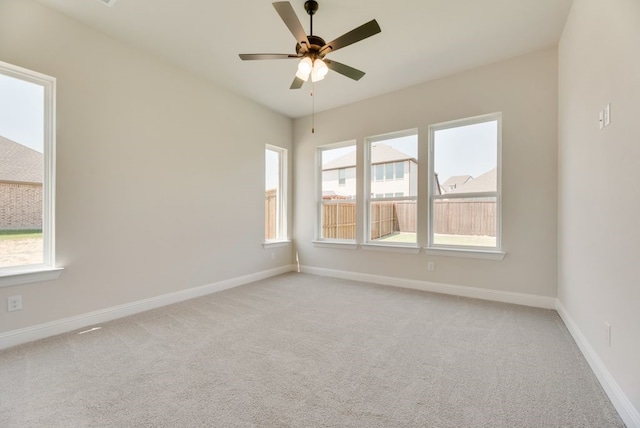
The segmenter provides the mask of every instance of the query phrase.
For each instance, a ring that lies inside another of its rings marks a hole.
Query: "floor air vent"
[[[111,7],[112,6],[116,3],[117,0],[97,0],[104,4]]]

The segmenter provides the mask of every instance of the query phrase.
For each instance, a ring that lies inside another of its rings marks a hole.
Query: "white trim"
[[[58,279],[64,269],[60,268],[52,268],[46,267],[33,268],[33,266],[29,266],[29,269],[17,270],[19,269],[3,271],[0,275],[0,288],[18,285],[53,280]]]
[[[0,73],[7,76],[43,87],[44,96],[43,123],[43,155],[44,159],[43,168],[43,178],[42,195],[43,199],[42,212],[42,234],[43,264],[46,270],[55,270],[55,191],[56,185],[55,181],[56,151],[56,78],[24,68],[0,61]],[[11,268],[0,268],[1,275],[11,275]],[[42,265],[29,265],[30,271],[43,270]],[[36,281],[23,281],[23,283]]]
[[[418,165],[419,160],[417,152],[419,147],[419,131],[417,127],[405,130],[367,137],[364,142],[364,171],[363,178],[364,222],[364,234],[363,245],[382,245],[371,239],[371,233],[372,203],[377,202],[412,200],[416,200],[416,211],[419,200],[419,180],[416,176],[416,194],[400,197],[372,197],[372,169],[374,165],[372,161],[372,148],[374,144],[390,140],[407,137],[415,137],[416,151],[416,157],[402,160],[398,162],[413,161]],[[375,166],[384,165],[390,163],[394,163],[394,178],[395,176],[395,163],[399,161],[377,163]],[[411,193],[411,179],[408,183],[409,193]],[[386,170],[384,173],[383,182],[388,181],[386,177]],[[416,228],[419,220],[416,218]],[[410,169],[404,174],[410,173]],[[379,180],[373,180],[375,184]]]
[[[497,260],[503,260],[506,255],[506,252],[490,250],[474,250],[466,248],[462,249],[458,248],[432,248],[426,247],[424,250],[425,254],[432,256],[439,256],[454,257],[478,259]]]
[[[414,245],[383,244],[369,243],[364,243],[359,246],[364,250],[369,251],[394,252],[418,254],[421,250],[420,246]]]
[[[288,150],[274,145],[266,144],[265,147],[265,171],[266,169],[266,151],[270,151],[276,153],[278,157],[278,182],[276,206],[276,236],[275,240],[280,241],[286,241],[289,234],[288,229],[288,219],[287,215],[288,199]]]
[[[559,299],[557,302],[557,311],[600,383],[622,419],[628,428],[640,428],[640,412],[633,405],[606,367],[568,312]]]
[[[488,289],[431,282],[425,281],[383,276],[308,266],[301,266],[301,271],[305,273],[351,280],[360,281],[403,288],[413,289],[444,294],[501,302],[548,309],[556,309],[556,298],[552,297]]]
[[[291,241],[289,240],[284,240],[280,241],[267,241],[262,244],[263,248],[266,249],[272,248],[285,247],[291,245]]]
[[[315,225],[314,232],[316,239],[312,242],[320,242],[324,239],[322,236],[322,212],[324,200],[323,199],[323,175],[322,154],[324,151],[349,147],[353,147],[356,152],[356,160],[358,153],[358,147],[357,140],[353,139],[342,142],[329,144],[316,147],[315,152],[315,190],[316,194]],[[358,196],[359,183],[356,169],[356,199]],[[353,168],[357,168],[358,163],[357,161]]]
[[[220,281],[205,285],[149,298],[63,319],[0,334],[0,349],[2,349],[91,326],[157,308],[221,291],[296,270],[296,265],[286,265],[281,267]]]
[[[358,244],[354,241],[327,240],[314,240],[312,242],[314,247],[323,248],[330,248],[347,249],[354,250],[358,249]]]
[[[441,130],[488,122],[497,121],[497,154],[496,163],[497,175],[496,192],[484,192],[476,194],[463,194],[459,196],[453,196],[452,199],[488,196],[492,196],[496,198],[496,247],[492,249],[497,252],[501,252],[502,248],[502,155],[502,112],[496,112],[462,119],[453,120],[436,124],[429,125],[428,130],[428,148],[429,158],[427,188],[428,248],[434,247],[433,240],[434,231],[433,230],[433,210],[434,199],[446,199],[435,194],[435,187],[436,182],[435,177],[435,132]]]

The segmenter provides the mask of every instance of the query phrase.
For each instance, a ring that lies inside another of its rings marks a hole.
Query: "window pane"
[[[370,204],[370,240],[378,242],[401,243],[416,243],[417,221],[417,200],[410,200],[408,201],[375,201]]]
[[[369,220],[369,241],[395,243],[416,243],[417,219],[417,163],[418,141],[417,134],[412,135],[394,136],[369,142],[369,158],[376,168],[376,176],[371,178],[369,191],[376,196],[370,203],[368,208]],[[388,200],[395,197],[415,197],[416,199],[404,201]]]
[[[404,162],[396,162],[395,167],[395,177],[398,181],[399,180],[404,178]]]
[[[431,225],[431,241],[433,245],[495,248],[499,245],[497,235],[499,221],[498,202],[498,165],[499,123],[498,118],[479,123],[455,125],[444,129],[435,130],[433,134],[434,166],[434,187],[431,191],[432,220]]]
[[[323,239],[336,239],[351,240],[356,239],[356,145],[351,145],[332,149],[328,148],[320,150],[322,169],[322,177],[321,184],[322,200],[320,204],[320,217],[321,221],[319,235]]]
[[[383,181],[384,177],[384,166],[382,165],[376,165],[376,169],[375,180],[378,181]]]
[[[370,158],[375,167],[376,173],[375,177],[372,177],[370,184],[370,192],[376,194],[380,193],[385,194],[394,194],[402,192],[405,196],[417,196],[417,154],[418,146],[417,135],[411,135],[400,137],[391,137],[387,139],[375,141],[370,143]]]
[[[498,122],[495,120],[487,122],[439,130],[434,133],[434,168],[442,193],[464,193],[497,192],[497,142]]]
[[[265,154],[265,240],[273,240],[278,238],[279,215],[280,181],[280,153],[274,150],[266,149]]]
[[[433,200],[433,228],[434,232],[433,243],[437,245],[495,247],[497,244],[496,240],[497,210],[497,197],[488,197],[486,198],[471,198],[439,199]]]
[[[44,134],[44,106],[45,98],[43,86],[5,75],[0,72],[0,268],[44,263],[43,237]]]
[[[388,163],[386,164],[385,165],[385,180],[393,180],[394,178],[394,164],[392,163]]]

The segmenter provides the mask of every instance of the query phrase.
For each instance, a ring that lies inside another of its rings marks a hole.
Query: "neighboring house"
[[[497,189],[497,167],[490,170],[475,178],[468,175],[458,176],[453,176],[447,179],[441,186],[442,194],[461,193],[472,193],[495,192]]]
[[[468,181],[473,179],[473,177],[469,175],[462,175],[458,176],[453,176],[448,178],[445,182],[441,184],[441,193],[443,194],[448,193],[452,193],[456,191],[456,189],[468,182]]]
[[[0,230],[33,230],[42,228],[42,192],[44,173],[43,154],[6,138],[0,135]]]
[[[373,197],[403,197],[417,194],[417,163],[416,159],[385,144],[377,144],[371,148],[371,192]],[[322,173],[323,199],[334,199],[355,198],[356,192],[356,154],[355,150],[323,165]]]

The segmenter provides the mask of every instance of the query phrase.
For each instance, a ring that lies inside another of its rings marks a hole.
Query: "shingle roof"
[[[378,144],[373,146],[371,152],[372,164],[375,164],[408,160],[417,161],[413,157],[384,144]],[[329,170],[342,168],[355,167],[356,165],[356,151],[355,150],[335,159],[322,167],[323,170]]]
[[[451,190],[443,184],[443,187],[446,193],[470,193],[491,192],[495,192],[497,189],[497,168],[494,168],[475,178],[471,178],[462,184]]]
[[[0,135],[0,182],[43,183],[44,175],[44,158],[43,154],[6,138]]]
[[[444,193],[452,193],[456,191],[460,187],[469,181],[473,179],[470,175],[461,175],[457,176],[452,176],[448,178],[445,182],[441,184]]]

